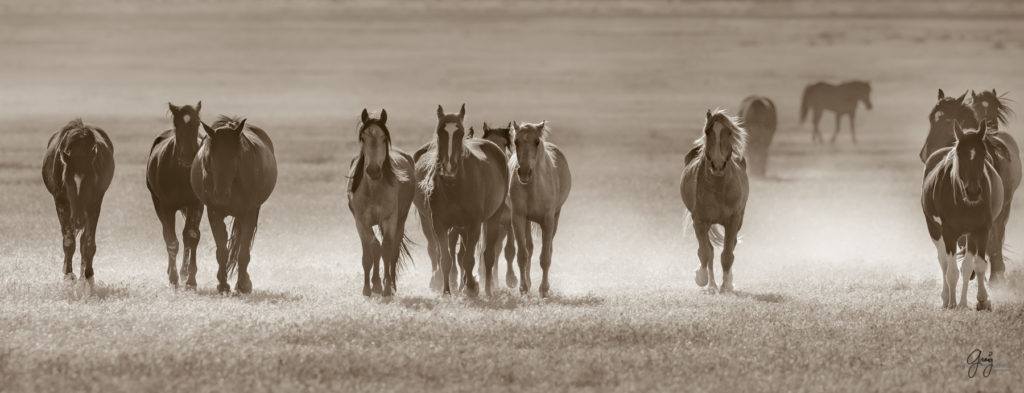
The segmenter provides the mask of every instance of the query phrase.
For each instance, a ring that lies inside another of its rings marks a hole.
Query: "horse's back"
[[[252,149],[251,156],[247,158],[250,162],[248,175],[258,187],[254,192],[262,204],[269,197],[276,185],[277,175],[277,166],[275,153],[273,143],[268,134],[261,128],[251,125],[247,125],[243,134],[249,142]],[[246,167],[243,163],[240,168]]]

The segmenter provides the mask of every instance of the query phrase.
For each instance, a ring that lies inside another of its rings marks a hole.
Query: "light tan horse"
[[[762,177],[766,175],[770,147],[777,125],[777,116],[775,104],[768,97],[752,95],[747,97],[742,101],[738,118],[742,119],[743,128],[748,132],[749,138],[747,146],[747,156],[750,162],[751,172],[756,176]]]
[[[680,184],[681,197],[686,207],[698,240],[698,255],[701,265],[696,271],[695,279],[698,286],[710,285],[709,290],[713,292],[717,291],[713,270],[714,249],[713,242],[722,247],[721,262],[723,270],[722,291],[729,291],[733,289],[732,265],[734,261],[734,252],[738,239],[738,232],[742,226],[749,188],[744,151],[746,140],[746,131],[737,125],[737,119],[729,116],[722,110],[708,110],[702,136],[686,156]],[[716,225],[724,227],[724,234]]]
[[[405,234],[405,224],[415,193],[414,169],[412,156],[392,146],[391,135],[386,125],[387,112],[382,109],[378,118],[372,118],[364,108],[359,127],[360,154],[351,161],[348,189],[349,209],[353,215],[363,250],[362,262],[364,270],[364,281],[363,296],[369,296],[373,293],[381,293],[385,296],[391,296],[397,289],[397,271],[400,261],[409,258],[408,239]],[[384,281],[382,290],[379,272],[379,267],[382,257],[384,262]],[[379,241],[374,231],[374,226],[379,229],[381,236]]]
[[[520,270],[520,291],[525,294],[529,291],[531,285],[530,274],[530,265],[533,252],[533,243],[530,222],[539,223],[542,234],[542,246],[540,260],[543,276],[539,291],[541,297],[547,297],[549,290],[549,270],[552,258],[553,240],[557,229],[562,207],[569,195],[572,184],[570,169],[565,156],[557,146],[547,141],[550,131],[546,125],[546,121],[534,124],[513,122],[515,154],[510,163],[510,169],[515,171],[510,188],[510,196],[512,208],[512,220],[516,243],[518,247],[518,262]]]

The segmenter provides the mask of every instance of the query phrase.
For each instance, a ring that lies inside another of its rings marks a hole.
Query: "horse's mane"
[[[1007,97],[1007,92],[1003,92],[1001,95],[997,95],[991,91],[982,91],[978,96],[978,98],[985,98],[994,103],[996,107],[996,113],[997,121],[1006,127],[1009,115],[1014,115],[1014,110],[1007,104],[1014,101]]]
[[[215,130],[226,127],[235,127],[241,120],[241,118],[237,116],[231,116],[219,115],[217,119],[209,126]]]
[[[745,152],[748,134],[745,129],[739,126],[740,121],[737,117],[728,115],[724,109],[718,108],[711,112],[711,117],[707,119],[703,128],[705,131],[717,122],[721,122],[725,125],[730,128],[731,132],[730,144],[734,152],[740,157],[744,156]],[[702,133],[701,137],[694,142],[695,147],[699,147],[701,156],[704,154],[706,147],[706,133]]]
[[[424,173],[423,177],[417,184],[428,201],[434,190],[434,179],[437,169],[437,142],[435,136],[432,140],[420,148],[414,155],[415,169],[417,173]]]
[[[62,136],[58,148],[65,151],[69,146],[83,141],[92,144],[96,144],[96,136],[89,127],[84,124],[80,117],[71,121],[61,129],[61,134]]]

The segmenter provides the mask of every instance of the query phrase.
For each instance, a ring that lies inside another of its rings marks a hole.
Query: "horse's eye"
[[[535,141],[535,146],[539,146],[540,144],[540,140],[536,140],[538,141]]]

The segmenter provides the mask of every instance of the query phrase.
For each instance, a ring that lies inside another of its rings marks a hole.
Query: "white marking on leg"
[[[968,252],[963,260],[961,268],[961,273],[963,284],[961,290],[960,301],[958,305],[959,308],[967,308],[967,301],[966,299],[971,275],[974,271],[975,260],[977,256],[969,252]]]
[[[940,267],[940,271],[942,275],[942,288],[940,297],[942,298],[943,307],[949,307],[949,294],[950,294],[946,272],[948,268],[949,262],[953,259],[953,255],[946,252],[945,245],[943,240],[941,237],[937,240],[933,240],[937,251],[937,256]]]
[[[969,254],[968,256],[974,258],[974,271],[976,274],[976,278],[978,285],[977,299],[978,301],[978,309],[980,310],[988,308],[986,303],[988,302],[987,283],[988,265],[987,261],[983,255]]]
[[[955,255],[948,255],[945,273],[946,289],[948,293],[949,302],[948,307],[953,308],[957,306],[956,292],[959,274],[956,257]]]

